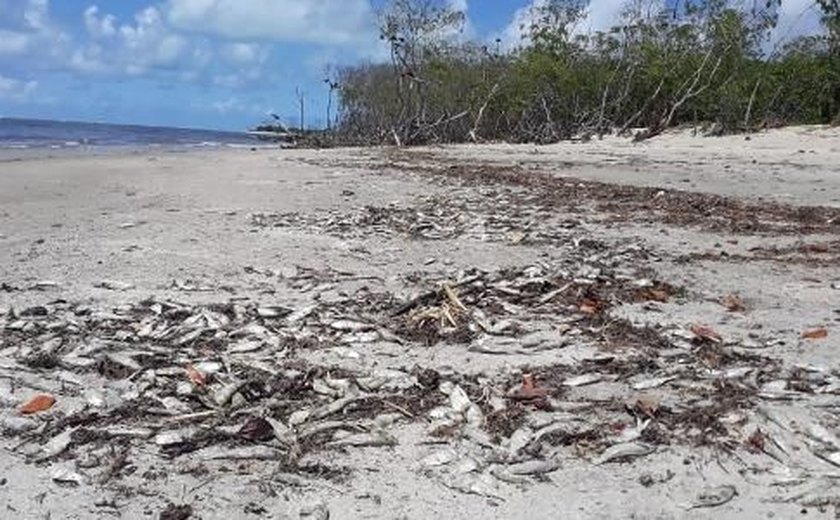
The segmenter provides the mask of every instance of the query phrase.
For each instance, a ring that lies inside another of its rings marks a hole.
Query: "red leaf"
[[[807,244],[800,247],[800,252],[805,253],[828,253],[830,249],[828,244]]]
[[[601,310],[602,306],[600,302],[590,299],[586,299],[581,302],[579,309],[581,313],[593,315],[596,314]]]
[[[692,333],[700,339],[708,341],[715,343],[722,343],[722,337],[713,329],[711,327],[699,325],[692,325],[690,329]]]
[[[647,301],[651,301],[663,303],[668,303],[670,296],[665,290],[658,289],[648,288],[650,289],[645,289],[639,292],[638,297],[640,300]]]
[[[522,386],[514,392],[513,398],[520,400],[529,400],[544,399],[547,395],[547,391],[536,383],[535,378],[532,374],[524,374],[523,379]]]
[[[208,376],[204,373],[199,370],[192,365],[188,365],[186,368],[187,375],[192,383],[197,386],[202,387],[206,385],[208,381]]]
[[[55,404],[56,400],[53,396],[46,394],[42,394],[34,397],[28,401],[28,402],[21,406],[19,410],[21,414],[30,415],[49,410]]]
[[[722,298],[720,303],[730,312],[741,312],[747,309],[746,308],[740,298],[736,295],[732,294],[733,295],[728,295]]]
[[[824,339],[828,337],[828,330],[824,328],[816,329],[804,332],[802,335],[803,339],[815,340]]]
[[[757,453],[764,452],[766,444],[766,436],[760,429],[756,429],[749,437],[746,442],[747,446],[752,452]]]

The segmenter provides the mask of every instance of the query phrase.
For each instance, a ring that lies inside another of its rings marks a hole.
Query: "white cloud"
[[[92,5],[85,10],[83,16],[86,28],[92,37],[98,38],[114,36],[117,32],[116,25],[116,18],[112,15],[99,16],[99,9],[97,5]]]
[[[587,9],[585,18],[581,22],[578,28],[583,32],[589,32],[604,31],[620,23],[622,14],[627,4],[626,0],[591,0]]]
[[[231,62],[244,65],[264,62],[268,56],[268,51],[264,46],[254,43],[246,43],[238,42],[224,45],[222,49],[222,55]]]
[[[26,56],[34,58],[32,65],[39,66],[39,60],[48,60],[62,52],[69,37],[52,24],[49,18],[49,0],[0,0],[0,58]]]
[[[783,0],[778,12],[779,16],[777,27],[771,32],[770,42],[774,45],[781,44],[803,35],[811,35],[821,31],[820,12],[813,0]],[[578,33],[585,33],[605,30],[620,23],[622,14],[633,0],[590,0],[584,18],[572,29]],[[531,0],[530,4],[517,10],[514,14],[512,20],[499,36],[505,49],[514,49],[527,43],[531,27],[539,20],[538,11],[548,5],[550,0]],[[728,4],[737,9],[750,9],[754,3],[736,0],[729,0]],[[666,6],[666,2],[650,0],[649,7],[655,9],[657,5]]]
[[[17,55],[24,54],[29,49],[32,42],[31,36],[23,32],[4,30],[0,29],[0,55]]]
[[[222,115],[226,115],[235,113],[248,114],[254,116],[260,116],[265,115],[268,111],[266,108],[256,103],[248,102],[235,96],[226,99],[212,102],[208,104],[195,104],[193,108],[200,110],[205,110],[209,109]]]
[[[40,30],[47,26],[49,21],[48,16],[49,4],[48,0],[0,0],[0,27],[7,26],[13,26],[20,29],[27,30]]]
[[[773,30],[770,37],[771,47],[779,47],[801,36],[812,35],[824,31],[820,20],[821,14],[814,0],[784,0],[779,8],[777,25]]]
[[[28,99],[38,86],[38,81],[25,81],[7,77],[0,75],[0,99],[18,102]]]
[[[368,40],[373,31],[374,16],[368,0],[166,0],[163,9],[168,21],[177,28],[190,31],[216,35],[236,40],[251,39],[336,45],[350,44]]]
[[[81,72],[122,73],[134,76],[142,75],[151,70],[185,68],[199,68],[210,62],[210,54],[201,47],[207,46],[206,42],[181,35],[167,26],[160,11],[155,7],[147,7],[136,14],[132,23],[120,23],[116,17],[110,14],[100,13],[98,6],[91,6],[82,13],[90,39],[88,43],[75,50],[70,61],[72,67]]]
[[[146,75],[154,71],[164,71],[177,72],[177,78],[183,81],[196,81],[205,76],[214,85],[229,89],[242,88],[259,80],[262,75],[264,65],[270,54],[267,46],[257,43],[240,41],[219,43],[201,35],[181,32],[170,25],[159,7],[147,7],[136,14],[132,23],[122,23],[115,16],[101,12],[97,6],[90,6],[84,11],[83,16],[90,40],[86,45],[76,49],[70,60],[71,67],[80,72],[95,73],[126,74],[132,76]]]
[[[48,20],[48,14],[49,4],[48,0],[27,0],[23,12],[23,17],[28,27],[37,30],[43,29],[47,26]]]
[[[533,0],[530,4],[520,8],[515,11],[511,21],[498,37],[504,49],[511,50],[527,44],[529,37],[531,28],[539,19],[539,10],[543,8],[548,4],[547,0]]]

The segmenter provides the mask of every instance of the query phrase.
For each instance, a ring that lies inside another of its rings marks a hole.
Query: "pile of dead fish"
[[[410,206],[394,203],[384,206],[369,205],[345,210],[334,209],[312,214],[290,213],[259,213],[251,216],[251,224],[258,227],[274,227],[303,229],[345,238],[361,238],[373,236],[396,237],[425,240],[440,240],[465,237],[486,241],[499,241],[517,244],[527,242],[532,244],[568,240],[569,229],[580,225],[576,219],[569,217],[558,219],[556,212],[532,195],[510,188],[499,189],[483,187],[475,189],[458,191],[446,196],[423,196],[416,199]]]
[[[726,340],[706,326],[654,330],[609,316],[610,308],[632,302],[656,306],[673,297],[674,289],[621,266],[638,251],[629,247],[623,252],[593,251],[586,259],[563,266],[536,265],[493,272],[472,270],[429,281],[413,295],[400,297],[363,291],[297,308],[236,302],[214,305],[196,305],[153,300],[106,309],[60,301],[22,309],[5,309],[0,316],[0,398],[3,435],[19,438],[17,450],[35,462],[49,464],[53,479],[74,484],[119,478],[134,449],[153,447],[162,458],[195,457],[202,461],[280,461],[291,470],[323,450],[386,446],[400,442],[395,423],[422,424],[436,448],[418,463],[418,470],[461,492],[499,497],[501,486],[524,484],[530,478],[557,470],[565,457],[581,457],[599,465],[645,457],[672,444],[708,445],[773,453],[774,447],[757,411],[760,404],[824,397],[831,402],[840,387],[836,373],[817,367],[783,367],[757,353],[768,346],[763,340]],[[307,354],[324,349],[341,350],[347,358],[370,343],[389,342],[421,348],[439,342],[456,349],[455,339],[463,339],[473,353],[493,356],[578,349],[574,359],[483,376],[419,368],[352,369],[307,363]],[[821,458],[840,464],[840,443],[822,434],[817,441]],[[435,334],[435,341],[423,341],[405,330],[412,326]],[[613,327],[625,343],[604,351]]]

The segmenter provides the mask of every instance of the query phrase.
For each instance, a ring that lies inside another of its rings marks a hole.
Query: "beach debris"
[[[592,461],[596,465],[601,465],[609,462],[633,459],[646,456],[656,451],[655,447],[643,443],[635,442],[626,442],[609,447],[599,456]]]
[[[26,415],[31,415],[46,411],[52,408],[56,401],[54,396],[47,394],[40,394],[33,397],[19,408],[20,413]]]
[[[209,378],[208,374],[200,370],[194,365],[190,364],[185,369],[187,376],[194,385],[199,387],[203,387],[207,385]]]
[[[323,502],[319,502],[301,507],[299,511],[299,518],[307,520],[329,520],[331,516],[327,504]]]
[[[452,449],[444,449],[430,454],[420,460],[421,467],[434,467],[447,465],[459,459],[458,453]]]
[[[698,495],[696,499],[687,509],[709,508],[719,507],[733,500],[738,493],[734,485],[722,485],[703,489]]]
[[[85,482],[87,479],[81,474],[67,465],[55,465],[50,470],[50,478],[54,481],[61,484],[69,484],[77,486]]]
[[[586,386],[598,383],[603,380],[603,376],[599,374],[584,374],[567,379],[563,383],[563,385],[569,387],[577,387]]]
[[[816,328],[818,329],[809,330],[802,333],[802,339],[813,340],[817,340],[824,339],[828,337],[828,330],[825,328]]]
[[[259,442],[267,441],[275,436],[275,428],[269,421],[261,417],[250,417],[247,420],[238,431],[238,435],[248,440]]]
[[[131,283],[118,281],[108,280],[104,280],[94,284],[94,287],[114,291],[123,292],[131,290],[135,288],[135,285]]]
[[[43,461],[48,460],[61,454],[69,448],[73,441],[73,435],[77,428],[71,428],[51,438],[41,449],[37,461]]]
[[[522,383],[520,387],[514,391],[511,397],[516,400],[527,401],[544,401],[548,394],[547,390],[538,385],[534,374],[523,374],[522,379]]]
[[[746,308],[743,302],[739,296],[734,294],[730,294],[725,296],[720,300],[720,304],[727,309],[727,311],[735,313],[736,312],[742,312],[746,310]]]
[[[560,464],[555,460],[533,460],[512,464],[506,467],[506,470],[513,475],[541,475],[553,472],[560,468]]]
[[[840,383],[829,369],[781,366],[755,353],[733,353],[711,326],[642,325],[620,317],[619,307],[644,302],[639,312],[656,310],[680,291],[626,265],[650,252],[634,249],[614,251],[596,244],[574,243],[576,258],[553,265],[542,262],[492,271],[470,268],[456,270],[448,259],[426,265],[423,273],[396,279],[411,287],[398,296],[365,277],[330,269],[252,267],[246,271],[264,296],[288,302],[274,284],[296,291],[302,303],[276,306],[237,296],[218,303],[191,303],[153,298],[114,306],[56,301],[9,309],[0,316],[0,327],[11,340],[0,344],[0,373],[21,369],[22,379],[36,391],[61,396],[61,405],[45,416],[3,418],[2,432],[19,438],[38,460],[72,461],[66,482],[87,483],[84,472],[97,467],[119,479],[128,455],[137,451],[205,466],[195,471],[279,464],[296,485],[310,486],[311,478],[331,478],[330,460],[309,474],[302,463],[317,453],[388,449],[404,438],[395,429],[417,424],[418,445],[435,446],[413,465],[418,473],[457,491],[502,500],[506,484],[525,487],[559,470],[566,458],[582,457],[608,470],[611,463],[632,463],[668,444],[727,446],[772,453],[783,439],[748,420],[753,403],[763,398],[791,399],[811,395],[831,396]],[[435,358],[434,368],[393,363],[389,359],[415,350],[423,360],[430,345],[458,360],[472,351],[531,357],[542,361],[521,368],[473,373]],[[814,441],[814,454],[830,463],[840,462],[840,449],[830,442]],[[30,375],[29,368],[56,376],[52,383]],[[527,243],[545,240],[545,235],[528,231]],[[201,285],[186,281],[173,287],[192,291]],[[775,338],[755,335],[751,340],[766,346]],[[120,447],[113,453],[103,450],[103,442]],[[615,404],[600,406],[603,393]],[[0,402],[6,398],[0,378]]]
[[[642,391],[654,389],[661,387],[677,379],[677,376],[666,376],[662,377],[659,377],[642,380],[632,384],[632,388],[638,391]]]
[[[159,520],[188,520],[193,517],[194,511],[192,506],[188,505],[177,505],[173,503],[169,503],[159,516]]]
[[[713,343],[722,343],[723,339],[715,330],[708,326],[704,325],[698,325],[694,324],[690,328],[691,333],[698,339],[702,341],[707,341]]]

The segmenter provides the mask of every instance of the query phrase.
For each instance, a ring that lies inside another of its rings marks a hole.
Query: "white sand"
[[[398,276],[410,272],[466,269],[551,263],[567,253],[554,246],[520,246],[476,240],[415,241],[397,237],[340,238],[304,229],[255,229],[250,223],[251,213],[348,211],[364,205],[413,204],[417,197],[448,190],[409,173],[366,169],[388,150],[268,151],[235,150],[13,160],[9,155],[0,164],[0,282],[25,290],[0,293],[0,310],[47,303],[58,298],[104,308],[153,296],[190,303],[224,302],[232,298],[297,307],[311,302],[311,295],[288,290],[260,273],[297,266],[335,269],[381,279],[372,286],[408,294]],[[0,508],[16,518],[111,518],[111,509],[93,505],[99,499],[115,499],[123,518],[155,517],[168,502],[192,504],[200,518],[258,518],[245,512],[249,502],[266,508],[265,518],[296,517],[300,506],[322,501],[336,518],[658,518],[795,518],[814,495],[840,504],[840,490],[834,488],[835,468],[808,455],[806,439],[789,423],[777,435],[796,450],[778,461],[736,448],[736,457],[675,443],[634,464],[595,465],[563,451],[560,470],[528,485],[499,484],[497,498],[461,493],[441,484],[454,480],[417,467],[419,459],[443,447],[429,444],[422,421],[393,429],[398,445],[392,448],[361,448],[323,454],[315,460],[355,468],[348,480],[339,483],[316,480],[301,489],[271,480],[271,466],[206,465],[210,474],[191,474],[197,462],[188,457],[171,462],[157,456],[153,447],[132,451],[138,474],[104,486],[61,487],[50,480],[48,465],[28,463],[16,449],[19,440],[0,437]],[[756,333],[786,342],[762,352],[788,367],[798,363],[837,371],[840,308],[840,267],[767,261],[674,263],[675,255],[712,250],[748,255],[751,247],[837,240],[838,236],[735,236],[664,225],[603,225],[595,215],[583,214],[582,234],[615,244],[633,241],[655,252],[649,263],[663,279],[690,289],[689,302],[663,304],[656,313],[634,305],[615,309],[616,315],[665,324],[707,323],[737,343]],[[460,163],[514,164],[584,179],[696,191],[797,204],[840,207],[840,130],[804,127],[745,137],[703,138],[673,133],[640,145],[617,139],[543,147],[492,145],[433,148],[424,151]],[[468,352],[463,345],[367,351],[365,345],[350,345],[363,354],[361,360],[349,361],[328,352],[299,352],[301,359],[362,369],[452,366],[459,371],[497,377],[524,365],[574,360],[574,349],[546,353],[540,357],[491,356]],[[798,403],[765,402],[763,408],[803,424],[820,422],[835,432],[837,398],[829,394]],[[1,399],[15,362],[6,356],[0,330],[0,416],[12,416],[37,375],[6,387],[12,402]],[[739,495],[728,504],[708,509],[686,509],[704,487],[733,484]],[[713,300],[737,292],[751,308],[748,314],[728,314]],[[801,331],[819,326],[829,328],[829,339],[818,344],[799,341]],[[136,287],[123,293],[93,287],[104,279],[130,283]],[[187,280],[212,290],[186,293],[172,288],[174,280]],[[642,475],[660,476],[673,472],[670,480],[646,489],[638,481]],[[807,518],[834,517],[834,507],[807,508]],[[60,288],[43,292],[24,289],[44,280],[55,281]],[[573,394],[578,399],[597,399],[597,385]],[[148,468],[167,473],[163,478],[148,481],[140,476]],[[535,420],[571,420],[567,415],[534,414]],[[469,441],[452,441],[452,448],[465,452],[474,449]]]

